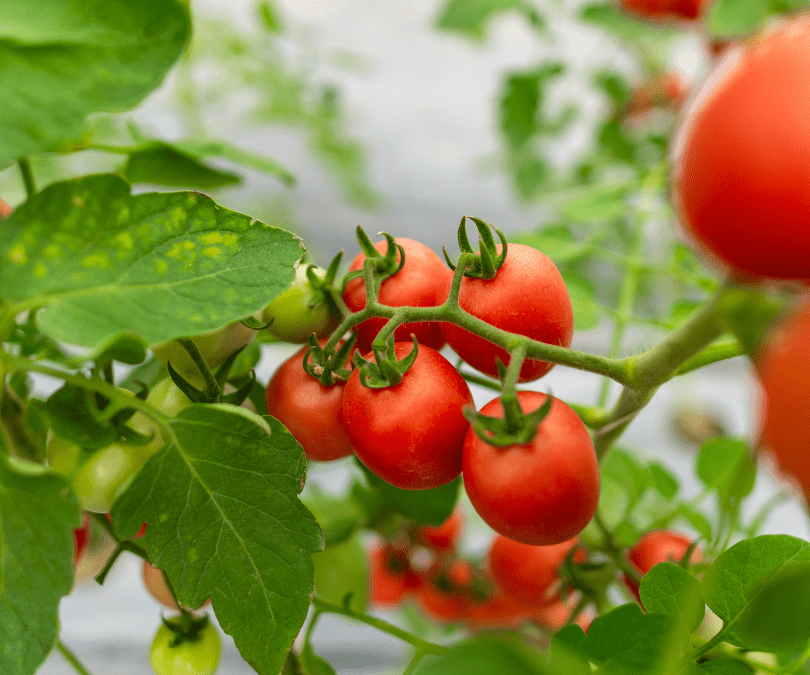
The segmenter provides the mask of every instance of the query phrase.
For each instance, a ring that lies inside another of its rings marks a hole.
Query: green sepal
[[[332,348],[326,349],[320,346],[314,334],[308,338],[308,347],[303,356],[303,368],[308,374],[317,379],[325,386],[332,386],[338,382],[347,380],[352,370],[351,362],[348,358],[353,349],[357,339],[357,332],[352,332],[347,340],[336,350]],[[342,367],[348,362],[348,367]]]
[[[355,365],[359,370],[360,381],[363,386],[374,389],[384,388],[394,386],[400,383],[404,374],[408,371],[413,364],[418,354],[418,342],[412,334],[413,347],[406,357],[400,360],[395,355],[395,344],[393,339],[388,342],[384,350],[374,350],[375,358],[373,362],[366,359],[356,352],[353,358]]]
[[[465,276],[473,278],[492,279],[505,261],[508,247],[506,237],[500,229],[496,228],[479,218],[471,216],[463,216],[458,229],[458,242],[461,253],[475,253],[466,232],[466,218],[472,220],[478,229],[479,235],[479,245],[480,255],[476,257],[475,262],[464,270]],[[491,228],[497,233],[502,246],[502,252],[498,254]],[[443,251],[448,264],[454,270],[456,266],[450,259],[444,246]]]
[[[465,408],[463,412],[470,423],[474,432],[483,440],[492,446],[504,447],[529,443],[534,437],[539,425],[549,412],[553,396],[549,395],[544,403],[536,410],[530,413],[521,413],[523,424],[521,428],[511,433],[507,427],[507,420],[503,418],[484,416],[471,407]]]

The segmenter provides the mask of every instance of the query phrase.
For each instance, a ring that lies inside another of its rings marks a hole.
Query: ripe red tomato
[[[472,429],[467,434],[463,450],[463,478],[467,493],[475,509],[495,531],[518,542],[537,545],[559,544],[577,535],[588,523],[595,513],[599,496],[600,479],[596,456],[588,430],[574,411],[559,399],[553,399],[548,414],[538,427],[536,435],[529,443],[504,447],[496,447],[479,438]],[[518,400],[524,412],[537,410],[548,397],[540,392],[520,391]],[[480,412],[493,417],[504,415],[500,399],[495,399],[484,406]]]
[[[683,558],[691,543],[690,538],[683,534],[666,530],[655,530],[646,533],[628,552],[628,559],[641,576],[645,575],[653,567],[659,563],[669,561],[679,563]],[[639,586],[634,581],[625,575],[624,582],[636,599],[640,603]],[[693,564],[698,562],[703,558],[699,548],[694,548],[689,560]]]
[[[620,0],[621,7],[625,10],[640,17],[651,20],[674,19],[696,19],[702,12],[706,0]]]
[[[269,382],[266,392],[266,401],[268,413],[282,422],[302,446],[308,459],[320,461],[330,461],[352,455],[353,449],[343,425],[343,402],[345,381],[326,387],[303,370],[303,355],[307,348],[303,348],[280,365]]]
[[[716,265],[738,278],[810,279],[810,191],[806,190],[810,179],[810,130],[806,92],[810,87],[810,14],[791,19],[767,35],[742,47],[732,49],[713,73],[687,111],[675,143],[674,200],[686,232]]]
[[[571,614],[578,602],[579,598],[578,594],[571,594],[564,600],[559,600],[553,603],[540,608],[536,612],[533,617],[538,624],[553,632],[555,632],[567,624]],[[574,622],[587,632],[588,629],[594,618],[594,612],[593,608],[589,606],[579,613]]]
[[[370,389],[361,384],[357,368],[346,383],[343,404],[343,419],[346,432],[358,458],[374,473],[387,482],[402,489],[417,490],[439,487],[451,481],[461,473],[461,450],[469,424],[462,411],[467,406],[473,406],[472,395],[466,382],[447,359],[430,347],[419,345],[417,358],[398,385],[381,389]],[[395,344],[396,357],[402,360],[414,347],[413,342]]]
[[[546,343],[569,347],[573,336],[573,314],[570,299],[564,282],[554,263],[543,253],[527,245],[509,244],[505,262],[491,280],[465,277],[462,281],[459,296],[459,307],[496,327]],[[467,364],[492,377],[497,377],[496,358],[508,364],[508,352],[455,325],[444,323],[442,329],[447,342]],[[538,379],[552,368],[554,364],[534,359],[526,359],[522,365],[519,378],[521,382]]]
[[[806,299],[773,329],[764,341],[756,360],[757,370],[764,396],[761,415],[762,427],[759,445],[771,452],[780,470],[797,482],[806,499],[810,500],[810,418],[807,413],[810,396],[810,360],[807,355],[810,351],[810,299]]]
[[[405,254],[405,263],[400,271],[382,281],[378,297],[379,302],[385,305],[427,307],[440,305],[447,299],[452,273],[435,252],[419,242],[406,238],[395,238],[395,242],[403,247]],[[395,341],[408,341],[412,332],[420,344],[439,350],[445,343],[439,324],[418,322],[400,325],[395,332]],[[387,321],[381,318],[366,320],[357,327],[358,336],[357,347],[363,352],[369,351],[373,340]],[[343,296],[344,301],[352,312],[360,311],[366,305],[366,294],[363,278],[350,281]],[[352,263],[348,271],[361,270],[366,256],[360,253]],[[382,253],[386,251],[387,241],[375,243],[375,248]]]
[[[170,609],[178,610],[179,609],[164,579],[162,571],[145,560],[143,562],[142,574],[144,585],[151,595],[161,604]],[[210,604],[210,598],[204,602],[202,606],[206,606]]]
[[[477,630],[489,628],[511,628],[519,626],[531,618],[536,609],[520,602],[496,588],[488,598],[482,601],[469,603],[467,614],[465,618],[465,622],[471,630]]]
[[[576,537],[555,545],[543,546],[534,546],[514,541],[499,534],[494,540],[489,552],[489,569],[494,582],[506,593],[515,599],[529,605],[539,606],[551,604],[559,599],[560,578],[558,570],[570,552],[580,541]],[[585,550],[580,548],[574,553],[574,559],[582,562],[585,558]]]
[[[440,563],[433,566],[427,573],[417,592],[417,601],[424,614],[433,620],[442,623],[450,623],[460,621],[467,616],[470,604],[470,590],[469,585],[472,579],[472,572],[469,563],[459,560],[452,563],[449,567]]]
[[[372,605],[379,607],[394,607],[400,604],[411,592],[420,587],[422,578],[411,568],[407,549],[402,549],[388,544],[382,545],[374,544],[369,551],[369,600]]]
[[[463,519],[461,511],[456,509],[445,522],[438,526],[422,526],[417,529],[415,537],[418,542],[438,551],[445,551],[449,552],[454,550],[462,529]]]
[[[91,528],[90,520],[88,514],[84,511],[83,516],[82,526],[74,529],[74,566],[77,565],[90,540]]]

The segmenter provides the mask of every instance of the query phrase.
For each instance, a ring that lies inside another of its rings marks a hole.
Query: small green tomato
[[[311,306],[315,296],[306,274],[307,265],[303,264],[297,268],[295,279],[290,287],[274,299],[263,311],[263,322],[267,322],[274,318],[273,323],[267,328],[268,332],[283,341],[294,343],[304,343],[314,331],[318,337],[326,337],[334,326],[328,303],[324,302]],[[317,277],[324,278],[326,271],[319,268],[313,268]]]
[[[152,644],[150,654],[150,662],[156,675],[213,675],[217,668],[221,652],[221,640],[214,626],[207,622],[193,637],[183,638],[164,624],[158,629]],[[179,626],[179,619],[168,619],[169,623]]]
[[[192,337],[203,358],[210,368],[214,369],[225,361],[230,354],[251,342],[256,335],[256,331],[237,321],[214,331]],[[189,376],[199,375],[199,371],[186,350],[177,342],[173,340],[152,346],[151,350],[157,359],[165,364],[170,362],[173,368],[184,376]]]

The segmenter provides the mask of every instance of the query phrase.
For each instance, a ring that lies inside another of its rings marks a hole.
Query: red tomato
[[[572,612],[575,608],[580,598],[576,595],[572,594],[565,600],[559,600],[553,603],[538,609],[533,618],[537,623],[553,632],[555,632],[567,624]],[[592,607],[587,607],[579,613],[574,622],[578,625],[586,632],[594,618],[594,611]]]
[[[266,401],[268,413],[283,423],[301,445],[308,459],[320,461],[331,461],[351,455],[353,451],[351,444],[344,428],[342,417],[345,381],[326,387],[303,370],[303,355],[307,348],[303,348],[280,365],[269,382],[266,392]]]
[[[490,628],[510,628],[518,626],[531,618],[537,609],[524,604],[504,593],[499,589],[495,589],[489,598],[480,602],[471,602],[469,606],[465,621],[471,630]]]
[[[445,522],[438,526],[422,526],[417,528],[416,535],[417,541],[435,550],[442,551],[453,551],[460,535],[463,523],[463,519],[461,511],[457,509],[451,515]]]
[[[89,542],[91,531],[91,526],[89,517],[86,511],[83,514],[82,526],[74,529],[74,566],[77,565],[81,557]]]
[[[14,209],[7,204],[7,203],[0,199],[0,218],[4,219],[11,215]]]
[[[780,279],[810,279],[810,191],[806,188],[810,181],[810,110],[806,93],[810,87],[810,16],[806,15],[791,19],[767,35],[743,47],[731,49],[704,86],[686,114],[675,143],[674,200],[686,232],[716,265],[738,278],[751,280],[761,277]]]
[[[468,432],[463,449],[463,475],[466,491],[475,509],[495,531],[513,540],[528,544],[541,545],[559,544],[577,535],[588,523],[595,513],[598,501],[600,481],[597,460],[588,430],[574,411],[559,399],[553,399],[548,415],[540,424],[532,441],[526,444],[498,447],[491,445],[477,436],[472,429]],[[548,397],[540,392],[520,391],[518,400],[524,413],[538,409]],[[482,408],[481,413],[492,417],[504,415],[500,399],[494,399]]]
[[[552,603],[559,599],[558,595],[560,580],[558,570],[570,552],[579,542],[576,537],[556,545],[536,546],[520,543],[498,534],[494,540],[489,553],[489,569],[494,582],[507,594],[517,600],[528,605],[540,606]],[[584,561],[585,555],[584,549],[580,549],[574,553],[574,560]]]
[[[369,598],[372,605],[380,607],[393,607],[399,605],[409,593],[421,586],[421,578],[410,566],[407,550],[397,548],[387,544],[382,546],[374,544],[369,551]]]
[[[664,107],[677,109],[685,99],[687,92],[687,87],[681,75],[673,71],[666,71],[642,83],[634,89],[624,112],[625,116],[639,115],[655,107]]]
[[[666,530],[655,530],[646,533],[628,552],[628,559],[642,577],[657,564],[669,561],[679,563],[683,558],[691,543],[690,538],[683,534]],[[624,582],[636,599],[640,603],[639,586],[634,581],[625,575]],[[703,558],[699,548],[694,548],[689,560],[693,564],[698,562]]]
[[[621,7],[625,10],[640,17],[653,20],[670,19],[695,19],[702,13],[705,0],[620,0]]]
[[[573,336],[573,315],[570,299],[564,282],[554,263],[544,254],[533,248],[518,244],[509,244],[505,263],[491,280],[465,277],[462,281],[459,296],[459,306],[471,314],[498,328],[525,336],[541,342],[569,347]],[[508,352],[455,325],[444,323],[442,329],[449,345],[467,364],[492,377],[497,377],[496,358],[508,364]],[[554,364],[527,358],[522,365],[519,378],[521,382],[538,379],[552,368]]]
[[[440,305],[447,299],[452,273],[435,252],[419,242],[406,238],[395,238],[395,242],[403,247],[405,254],[405,263],[400,271],[382,281],[378,297],[379,302],[385,305],[427,307]],[[408,341],[412,332],[420,343],[438,350],[445,344],[439,323],[419,323],[402,324],[395,330],[395,341]],[[381,317],[365,321],[357,327],[358,336],[357,348],[363,352],[369,351],[373,340],[387,321]],[[360,311],[366,305],[366,292],[363,278],[350,281],[343,296],[344,301],[352,312]],[[366,256],[360,253],[352,263],[348,271],[361,270]],[[387,248],[387,241],[375,243],[375,248],[383,254]]]
[[[461,450],[469,424],[462,411],[467,406],[473,406],[472,395],[466,382],[447,359],[430,347],[419,345],[417,358],[398,385],[381,389],[373,389],[362,386],[357,368],[346,383],[343,405],[343,419],[346,431],[357,456],[372,472],[390,484],[403,489],[417,490],[438,487],[456,478],[461,472]],[[401,359],[414,348],[413,343],[395,343],[396,358]]]
[[[778,465],[779,469],[797,482],[806,499],[810,500],[810,416],[807,412],[810,393],[810,299],[805,299],[803,303],[795,309],[772,330],[764,342],[756,360],[758,374],[764,395],[761,436],[759,445],[771,452]]]

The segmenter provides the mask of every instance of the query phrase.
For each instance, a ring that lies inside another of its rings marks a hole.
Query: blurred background
[[[649,348],[682,319],[718,281],[681,242],[666,200],[666,164],[674,128],[688,90],[710,69],[713,56],[700,24],[641,23],[607,4],[566,0],[387,0],[325,0],[319,3],[290,0],[193,0],[194,35],[186,56],[157,91],[131,114],[94,116],[91,121],[92,148],[72,155],[38,155],[31,163],[41,185],[78,172],[122,170],[138,190],[201,189],[225,206],[300,234],[313,261],[324,266],[342,248],[346,265],[358,252],[355,227],[418,239],[437,251],[457,252],[456,233],[462,215],[476,215],[502,229],[511,239],[538,246],[560,266],[572,296],[578,323],[573,348],[600,354],[628,354]],[[629,428],[620,445],[647,459],[658,459],[680,480],[686,499],[701,492],[694,470],[697,446],[714,433],[755,438],[757,394],[747,362],[740,357],[668,383]],[[92,560],[73,593],[61,602],[62,637],[93,673],[150,674],[147,653],[162,611],[141,584],[140,562],[123,556],[101,589],[92,579]],[[343,674],[401,672],[402,643],[369,628],[326,616],[315,632],[316,650]],[[558,367],[533,387],[585,405],[615,394],[592,375]],[[810,537],[805,515],[794,499],[773,509],[762,530]],[[310,467],[309,480],[329,491],[345,485],[352,468],[341,462]],[[635,305],[630,315],[616,315],[630,254],[645,263],[636,279]],[[277,365],[298,348],[294,345],[267,344],[256,373],[265,384]],[[464,546],[479,554],[485,551],[491,532],[465,504],[468,534]],[[0,196],[13,205],[24,200],[24,189],[14,168],[0,172]],[[746,509],[752,514],[780,488],[762,471]],[[226,635],[221,673],[252,673]],[[420,620],[414,611],[381,614],[414,630]],[[57,654],[40,671],[45,675],[73,673]],[[472,387],[479,407],[494,396],[488,389]]]

